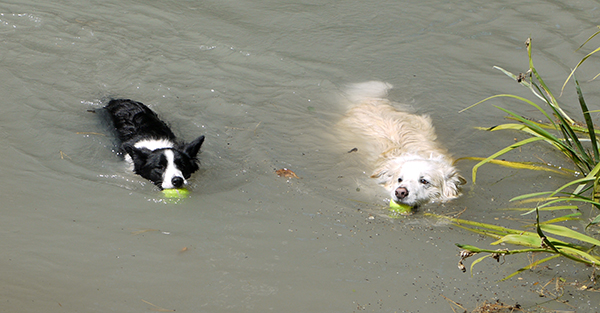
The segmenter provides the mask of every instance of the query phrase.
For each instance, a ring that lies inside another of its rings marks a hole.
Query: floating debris
[[[276,170],[275,173],[280,177],[290,178],[294,178],[299,179],[299,178],[293,171],[286,168],[281,168],[283,169]]]
[[[508,313],[512,312],[523,311],[521,305],[517,303],[518,304],[512,305],[508,305],[503,303],[498,300],[495,302],[488,302],[486,301],[475,309],[472,313],[502,313],[504,312]]]

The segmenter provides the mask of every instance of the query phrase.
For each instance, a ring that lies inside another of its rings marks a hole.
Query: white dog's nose
[[[398,199],[403,199],[408,196],[409,192],[405,187],[399,187],[395,190],[395,194]]]

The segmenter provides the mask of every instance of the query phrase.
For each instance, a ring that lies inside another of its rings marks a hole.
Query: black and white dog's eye
[[[398,181],[399,183],[402,182],[402,178],[398,178]]]
[[[420,183],[426,185],[430,183],[426,180],[427,179],[422,178],[419,180]]]

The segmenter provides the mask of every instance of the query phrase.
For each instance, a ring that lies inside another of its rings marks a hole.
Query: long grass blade
[[[473,271],[474,265],[491,256],[491,254],[488,254],[484,256],[479,258],[472,262],[471,266],[470,267],[470,272],[472,278],[473,276]]]
[[[539,206],[532,210],[521,214],[522,215],[527,215],[536,212],[536,210],[543,210],[545,207],[550,206],[555,203],[562,202],[579,202],[588,203],[596,206],[600,204],[590,199],[584,198],[562,197],[560,197],[554,200],[551,200]]]
[[[455,245],[460,248],[469,251],[476,253],[501,253],[505,255],[534,252],[543,252],[552,253],[553,251],[543,248],[528,248],[524,249],[512,250],[505,249],[501,250],[481,249],[477,247],[470,245],[460,244],[456,243]]]
[[[572,128],[566,122],[560,123],[561,130],[568,134],[564,139],[570,139],[575,145],[575,146],[580,153],[576,154],[581,161],[585,168],[586,172],[592,169],[594,162],[591,156],[589,155],[576,134]]]
[[[520,79],[519,77],[508,71],[500,67],[496,66],[493,67],[501,71],[508,76],[512,78],[520,84],[526,87],[537,97],[546,103],[548,103],[548,99],[546,99],[543,95],[539,93],[534,89],[532,87],[532,83],[531,83],[524,79]],[[547,118],[549,118],[547,114],[539,108],[537,109],[541,111],[542,111]],[[553,119],[549,119],[552,124],[554,124]],[[556,129],[555,124],[554,126]]]
[[[541,136],[547,139],[552,142],[566,147],[565,145],[561,143],[561,141],[549,132],[542,128],[538,126],[526,119],[510,111],[500,107],[496,107],[499,109],[509,114],[517,119],[517,120],[526,125],[531,129],[539,136]]]
[[[576,87],[578,98],[588,130],[594,155],[594,163],[600,161],[600,159],[595,132],[594,125],[591,117],[589,111],[588,113],[588,108],[583,96],[578,80],[574,76],[574,80]]]
[[[538,208],[542,208],[559,202],[567,202],[565,201],[572,202],[582,202],[592,204],[597,204],[596,202],[591,199],[587,198],[567,197],[559,197],[558,199],[549,201],[550,202],[545,203]]]
[[[514,197],[508,201],[511,201],[509,202],[515,201],[519,201],[525,199],[547,195],[551,194],[553,192],[545,191],[543,192],[539,192],[522,195]],[[548,200],[548,197],[545,197],[541,199],[535,199],[530,202],[535,202],[544,201]]]
[[[487,128],[483,129],[488,131],[507,130],[514,130],[523,131],[524,128],[527,128],[527,126],[522,124],[508,123],[504,123],[506,124],[501,124]]]
[[[569,210],[574,210],[578,209],[578,207],[574,205],[567,205],[565,206],[554,206],[541,208],[537,208],[541,211],[550,211]],[[536,209],[534,208],[507,208],[501,210],[514,211],[531,211]]]
[[[562,225],[548,224],[543,223],[539,227],[545,232],[552,233],[552,234],[573,239],[592,244],[593,245],[600,246],[600,240],[591,237],[573,230]]]
[[[503,281],[509,279],[514,276],[519,274],[524,271],[527,270],[534,268],[540,264],[561,256],[560,254],[556,254],[546,258],[533,262],[527,266],[526,266],[507,276],[499,281]]]
[[[579,249],[565,246],[566,247],[560,247],[560,254],[576,261],[582,262],[588,264],[598,266],[599,263],[600,265],[600,259],[597,258]]]
[[[497,245],[502,243],[511,244],[530,247],[541,247],[541,239],[537,234],[529,232],[523,232],[519,234],[509,234],[494,242],[490,243],[490,245]]]
[[[574,180],[565,184],[554,191],[549,197],[553,197],[555,195],[559,193],[566,188],[567,188],[573,185],[580,184],[586,184],[594,181],[596,179],[588,177],[584,177],[584,178]]]
[[[573,174],[566,170],[558,170],[554,168],[551,168],[539,165],[536,165],[531,162],[515,162],[503,160],[498,160],[494,159],[487,162],[489,163],[499,165],[510,168],[520,169],[524,169],[540,171],[545,171],[564,175],[568,175]],[[464,157],[457,159],[457,161],[462,160],[468,160],[481,161],[485,159],[480,157]]]
[[[554,96],[537,71],[533,64],[532,56],[531,52],[532,46],[532,42],[531,38],[528,38],[527,43],[527,49],[529,61],[530,69],[532,73],[543,89],[545,94],[550,98],[549,101],[545,101],[556,111],[558,111],[558,116],[564,116],[568,120],[570,124],[574,124],[574,122],[560,107]]]
[[[550,107],[554,111],[554,115],[558,118],[559,123],[557,125],[553,120],[552,122],[555,130],[560,131],[563,136],[564,143],[570,147],[572,147],[572,143],[570,139],[570,135],[567,130],[564,126],[566,124],[570,126],[574,124],[573,120],[566,115],[563,110],[559,108],[557,103],[552,103],[556,101],[553,97],[549,99],[544,96],[544,92],[542,91],[540,86],[532,82],[532,92],[536,93],[535,89],[542,95],[544,100]],[[569,153],[565,152],[568,156],[569,156]]]
[[[590,171],[590,167],[589,164],[592,162],[574,132],[569,126],[573,122],[565,120],[566,115],[558,106],[557,104],[553,105],[549,103],[561,123],[557,127],[563,134],[564,139],[569,145],[563,143],[552,134],[528,120],[510,111],[500,107],[496,107],[511,115],[516,119],[529,127],[538,134],[548,138],[548,142],[554,145],[570,158],[576,160],[576,165],[582,170]],[[574,150],[570,146],[571,142],[575,143],[578,150],[581,154],[581,156]]]
[[[469,225],[489,229],[501,232],[505,234],[514,233],[512,234],[517,234],[522,232],[522,230],[516,230],[495,225],[491,224],[484,223],[471,221],[467,220],[454,218],[446,216],[430,213],[425,213],[425,216],[430,216],[442,219],[448,220],[458,225],[464,224],[465,225]]]
[[[586,226],[586,231],[588,227],[593,226],[600,224],[600,214],[598,215]]]
[[[530,120],[531,123],[533,123],[542,128],[549,129],[556,129],[554,122],[550,123],[551,122],[540,122],[542,121],[537,122],[533,120]],[[574,124],[569,126],[576,132],[580,133],[589,134],[587,127],[583,127],[576,125],[578,124]],[[592,113],[600,112],[600,110],[590,110],[587,112]],[[512,117],[508,116],[505,118],[510,119],[515,119]],[[480,128],[476,127],[474,128],[479,129],[486,130],[486,128]],[[519,125],[521,124],[516,124]]]
[[[506,235],[505,233],[488,230],[483,230],[469,227],[458,224],[455,224],[455,226],[474,233],[493,238],[497,240],[501,239],[502,237]]]
[[[551,224],[559,222],[574,220],[580,220],[580,216],[583,215],[579,212],[571,214],[569,214],[561,217],[555,218],[541,223],[544,224]]]
[[[531,120],[530,121],[530,122],[541,128],[550,129],[555,130],[556,128],[554,124],[554,122],[547,122],[549,123],[542,122],[538,122]],[[516,120],[514,117],[508,116],[505,118]],[[520,124],[514,124],[517,125],[522,125]]]
[[[542,99],[545,103],[549,105],[552,110],[554,111],[557,116],[560,116],[567,120],[569,124],[574,124],[574,120],[569,117],[560,107],[556,99],[546,85],[541,81],[539,85],[532,81],[530,85],[530,91],[535,94]],[[541,78],[535,70],[536,77]]]
[[[577,69],[590,57],[594,54],[600,51],[600,48],[598,48],[593,51],[589,53],[584,57],[582,58],[571,72],[564,83],[561,89],[561,96],[564,89],[565,87],[568,82],[574,74]]]
[[[521,141],[514,144],[497,152],[480,162],[475,165],[472,170],[472,180],[474,185],[476,181],[476,174],[479,167],[487,163],[491,160],[512,150],[532,142],[539,141],[545,139],[542,137],[533,137]]]
[[[547,127],[540,127],[539,124],[528,120],[528,122],[536,126],[533,130],[529,125],[519,124],[510,123],[502,124],[491,127],[485,130],[491,131],[504,130],[515,130],[524,132],[534,136],[538,136],[540,135],[535,129],[551,129]],[[559,140],[558,137],[557,140]]]
[[[474,107],[484,102],[488,101],[492,99],[503,97],[513,98],[524,102],[534,107],[538,110],[543,114],[545,115],[548,120],[552,121],[552,118],[539,106],[535,103],[530,100],[516,95],[508,94],[499,94],[497,95],[491,96],[484,99],[470,106],[459,111],[459,113],[461,113]]]
[[[585,152],[578,139],[574,134],[573,131],[568,129],[563,127],[564,123],[559,124],[560,128],[563,132],[565,139],[567,139],[571,136],[574,136],[571,140],[576,142],[579,149],[583,154],[584,159],[569,145],[566,144],[544,129],[539,127],[520,116],[510,111],[503,108],[497,107],[499,109],[511,115],[534,131],[536,136],[543,136],[547,142],[553,145],[571,159],[572,159],[581,171],[585,172],[590,170],[588,164],[590,163],[589,158]]]
[[[598,179],[598,177],[596,177],[600,171],[600,163],[599,163],[595,165],[595,166],[586,176],[586,178],[591,179]],[[580,194],[585,187],[587,185],[582,184],[572,193],[576,194]]]
[[[600,30],[598,31],[597,31],[592,35],[582,44],[581,44],[579,48],[574,51],[577,51],[581,49],[581,48],[597,35],[600,34]],[[600,28],[600,26],[598,26],[596,27]]]

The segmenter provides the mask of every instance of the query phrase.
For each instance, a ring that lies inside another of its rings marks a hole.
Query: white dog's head
[[[449,164],[447,160],[441,159],[408,158],[398,157],[399,158],[389,159],[382,163],[371,177],[378,179],[378,182],[383,185],[385,189],[389,191],[391,197],[395,202],[416,206],[433,201],[439,201],[443,202],[456,198],[460,195],[460,186],[466,183],[465,179],[459,175],[454,167]]]

